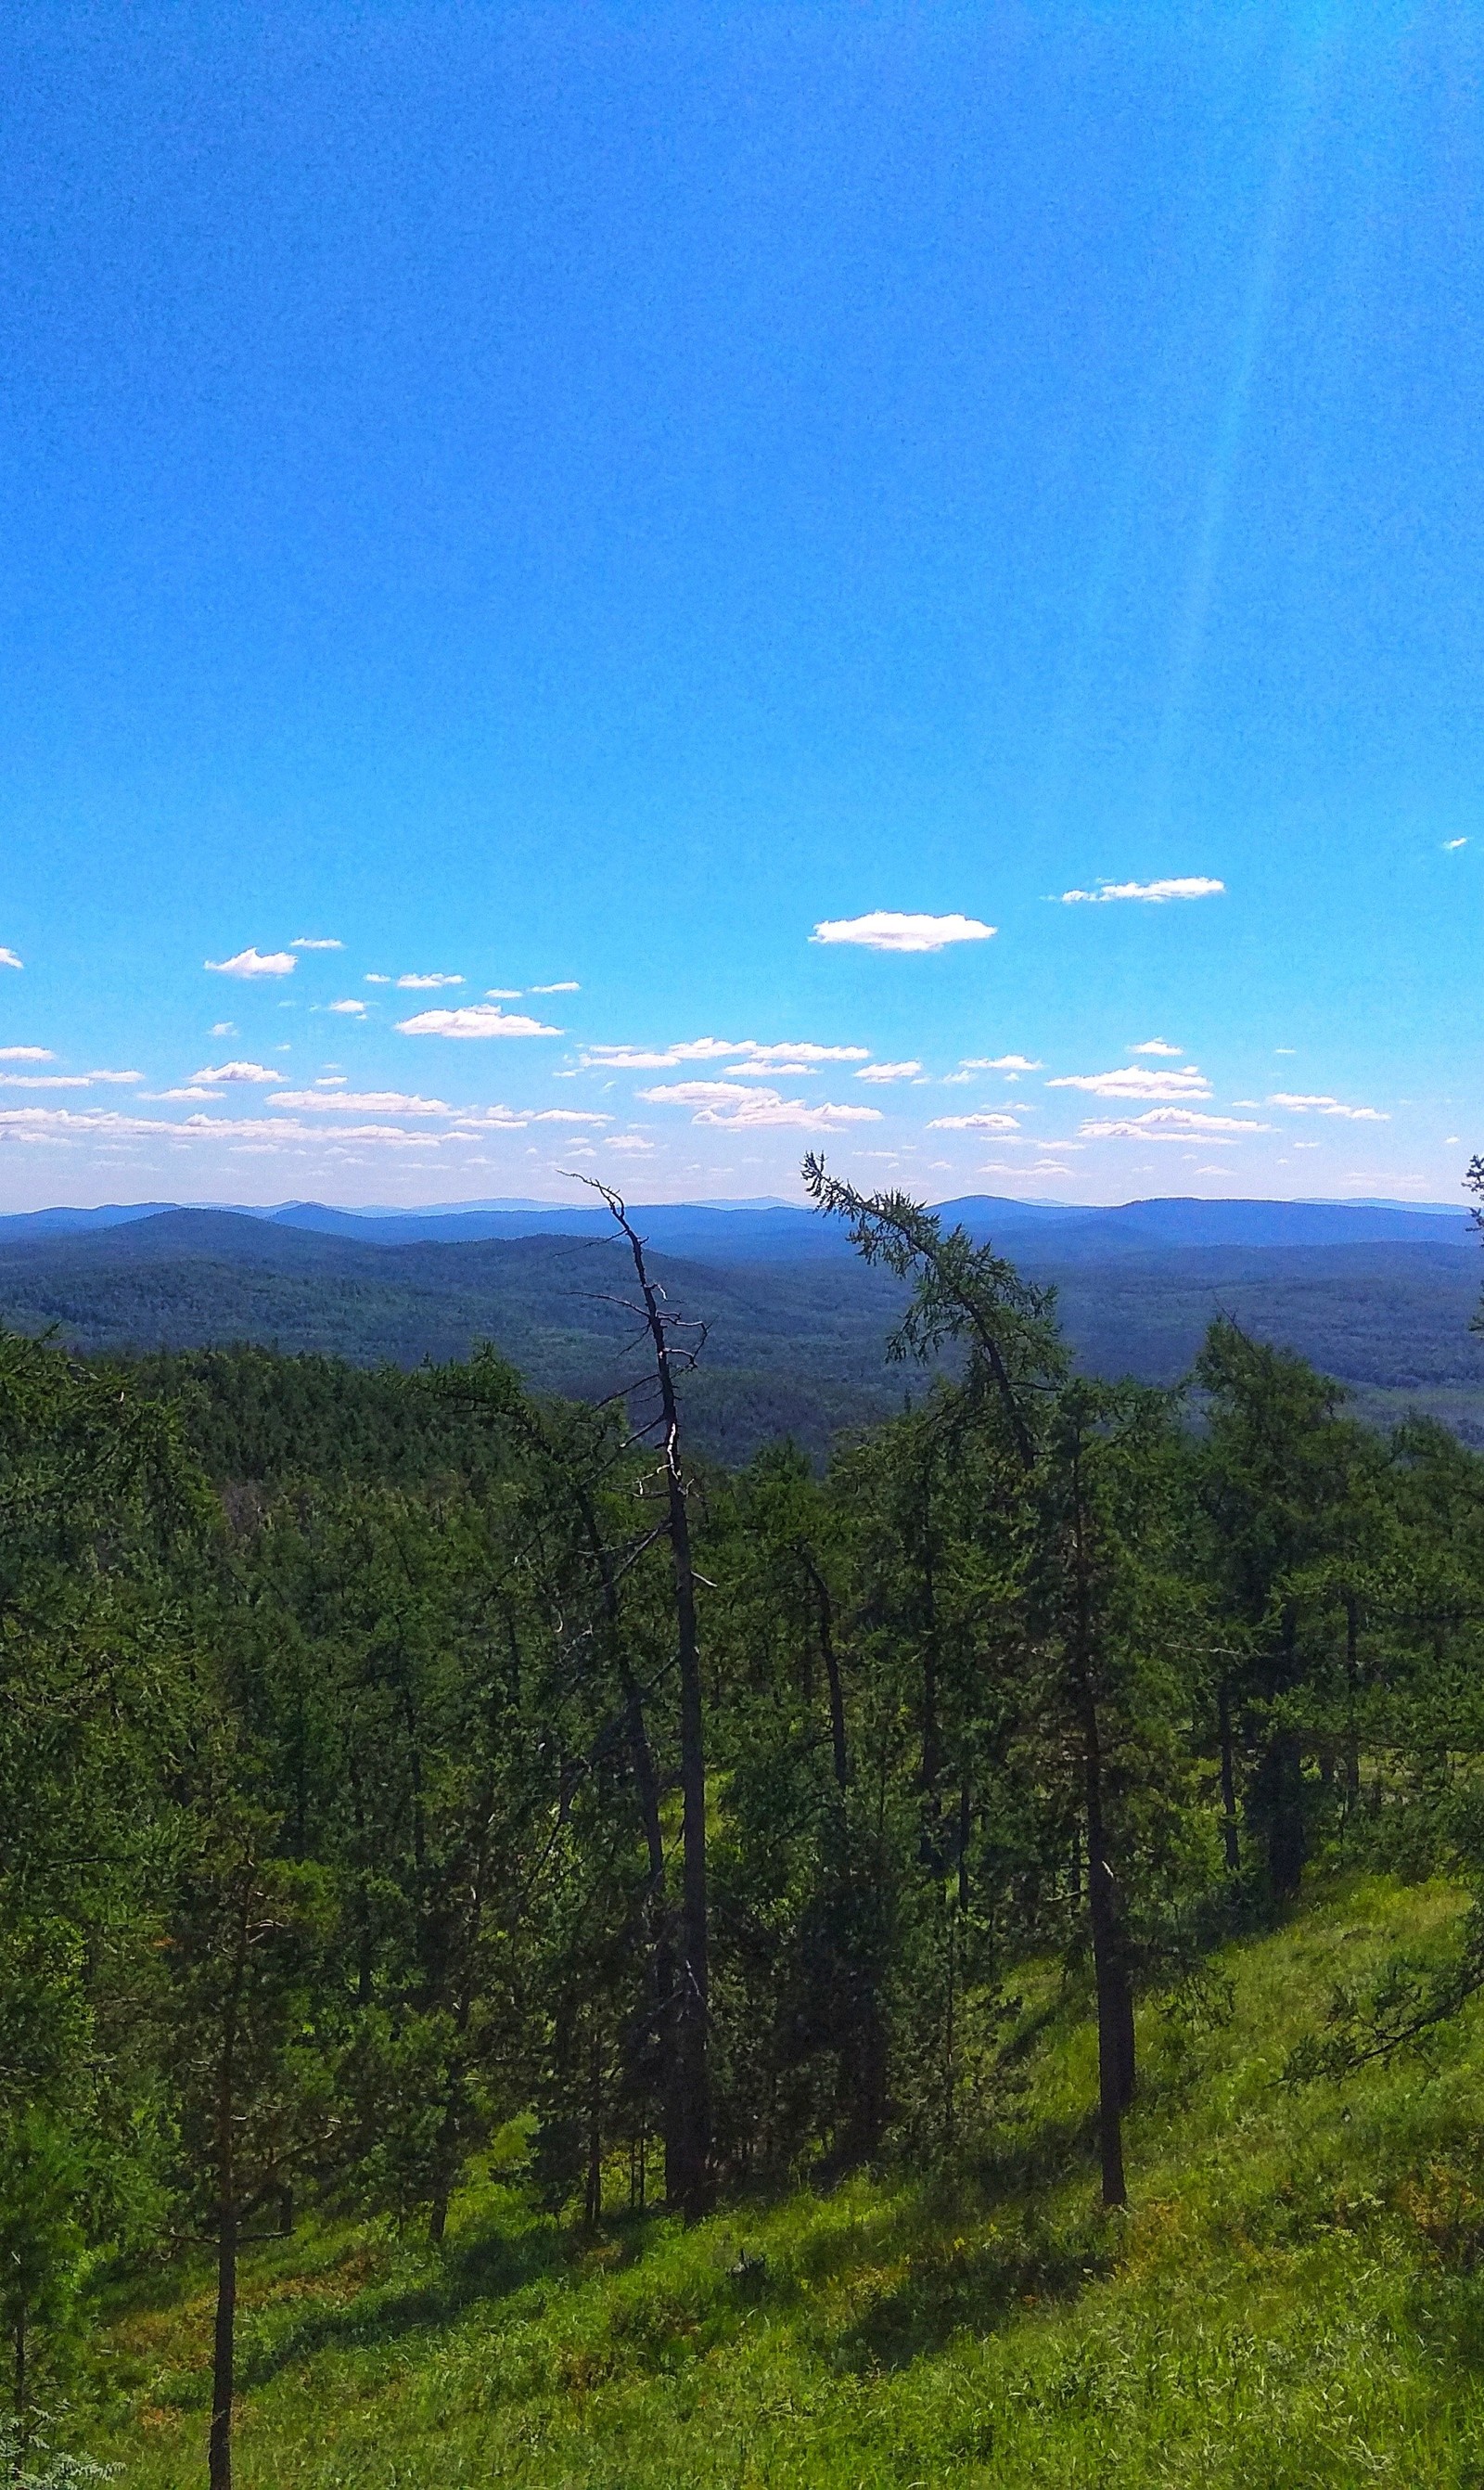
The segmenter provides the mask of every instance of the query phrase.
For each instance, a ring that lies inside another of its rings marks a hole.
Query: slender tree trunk
[[[1347,1726],[1345,1749],[1345,1788],[1344,1810],[1347,1820],[1358,1806],[1360,1785],[1357,1704],[1359,1682],[1358,1650],[1359,1616],[1357,1599],[1352,1589],[1344,1593],[1346,1631]]]
[[[1073,1538],[1075,1607],[1075,1677],[1082,1727],[1088,1894],[1094,1959],[1099,2045],[1099,2129],[1102,2198],[1106,2207],[1127,2205],[1121,2117],[1131,2097],[1135,2073],[1131,2006],[1121,1938],[1116,1879],[1108,1847],[1097,1693],[1093,1677],[1091,1600],[1079,1459],[1073,1455]]]
[[[969,1848],[972,1824],[972,1790],[970,1779],[966,1775],[961,1782],[957,1839],[957,1900],[960,1913],[967,1912],[970,1896],[969,1864]]]
[[[235,2319],[238,2248],[236,2205],[225,2194],[219,2209],[217,2284],[214,2343],[213,2395],[209,2450],[209,2490],[231,2490],[233,2405],[235,2387]]]
[[[1222,1802],[1222,1824],[1226,1871],[1232,1878],[1238,1875],[1241,1864],[1229,1682],[1223,1673],[1218,1690],[1218,1724],[1220,1783]]]
[[[820,1651],[826,1678],[829,1707],[834,1773],[838,1787],[843,1792],[848,1782],[848,1755],[842,1677],[833,1634],[833,1607],[827,1584],[812,1557],[806,1551],[803,1561],[816,1599]]]
[[[1099,2102],[1099,2138],[1103,2203],[1111,2207],[1127,2203],[1122,2139],[1122,2118],[1130,2070],[1127,2064],[1126,2021],[1127,1983],[1121,1977],[1114,1876],[1106,1852],[1101,1813],[1100,1770],[1095,1729],[1086,1746],[1086,1804],[1088,1819],[1088,1881],[1098,2014]]]
[[[25,2470],[29,2442],[27,2400],[27,2366],[28,2333],[26,2314],[23,2308],[16,2317],[14,2328],[14,2399],[16,2433],[14,2477],[18,2479]]]
[[[602,2172],[602,2121],[601,2060],[597,2035],[595,2030],[590,2044],[587,2155],[585,2199],[585,2220],[588,2228],[596,2227],[601,2218],[603,2194]]]
[[[610,1209],[628,1239],[653,1347],[660,1399],[668,1531],[671,1548],[680,1702],[680,1779],[682,1805],[682,1873],[673,2114],[667,2142],[667,2194],[690,2219],[708,2209],[714,2194],[712,2114],[709,2058],[709,1972],[704,1714],[694,1569],[685,1481],[680,1462],[678,1413],[667,1319],[645,1267],[642,1244],[616,1195],[604,1191]]]

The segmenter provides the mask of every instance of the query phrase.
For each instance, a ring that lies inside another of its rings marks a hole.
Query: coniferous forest
[[[6,2450],[16,2480],[163,2483],[719,2482],[1475,2480],[1484,2177],[1471,2000],[1484,1983],[1484,1460],[1430,1420],[1368,1429],[1323,1375],[1218,1317],[1180,1391],[1089,1382],[1067,1358],[1052,1295],[899,1194],[863,1198],[810,1159],[807,1187],[868,1260],[907,1283],[899,1415],[839,1443],[826,1468],[783,1440],[728,1472],[693,1452],[676,1381],[706,1352],[703,1329],[672,1316],[618,1201],[631,1381],[605,1406],[532,1396],[494,1351],[407,1374],[249,1348],[82,1362],[46,1341],[0,1338],[0,2275]]]

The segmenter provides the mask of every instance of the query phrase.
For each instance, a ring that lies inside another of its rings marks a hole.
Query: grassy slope
[[[242,2490],[439,2490],[464,2483],[666,2490],[856,2490],[856,2485],[1231,2485],[1267,2490],[1318,2484],[1484,2484],[1484,2012],[1469,2013],[1434,2058],[1295,2093],[1272,2080],[1289,2042],[1320,2015],[1331,1983],[1446,1925],[1456,1899],[1439,1888],[1334,1887],[1286,1931],[1228,1950],[1236,2014],[1196,2029],[1148,2014],[1144,2098],[1130,2124],[1131,2215],[1107,2222],[1094,2209],[1087,2118],[1093,2076],[1091,2035],[1080,2012],[1053,2017],[1033,2047],[1030,2088],[1001,2116],[994,2157],[937,2194],[872,2183],[729,2212],[685,2235],[664,2220],[614,2221],[594,2243],[533,2216],[494,2181],[470,2195],[442,2260],[364,2229],[255,2251],[243,2331]],[[115,2312],[110,2365],[133,2411],[108,2437],[128,2490],[201,2481],[209,2304],[204,2273]],[[1032,2200],[1022,2183],[1035,2167],[1053,2174]]]

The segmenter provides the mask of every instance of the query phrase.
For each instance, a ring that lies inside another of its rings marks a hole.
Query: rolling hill
[[[365,1216],[294,1204],[274,1215],[147,1205],[69,1229],[40,1224],[61,1213],[0,1223],[0,1319],[28,1333],[49,1329],[84,1351],[150,1350],[246,1340],[402,1366],[465,1356],[474,1339],[492,1339],[537,1388],[591,1396],[615,1389],[629,1372],[631,1269],[597,1213],[479,1208],[455,1214]],[[1073,1352],[1089,1371],[1172,1384],[1187,1367],[1211,1315],[1223,1310],[1257,1335],[1292,1346],[1355,1389],[1361,1409],[1380,1420],[1420,1406],[1484,1442],[1484,1341],[1470,1331],[1482,1271],[1466,1217],[1380,1206],[1156,1202],[1075,1214],[973,1199],[944,1207],[979,1234],[991,1233],[1030,1275],[1055,1284]],[[904,1291],[886,1275],[864,1268],[838,1229],[788,1208],[671,1206],[643,1211],[657,1274],[679,1312],[709,1326],[704,1354],[688,1391],[697,1436],[717,1458],[739,1459],[767,1437],[788,1431],[820,1455],[835,1433],[899,1406],[914,1372],[887,1365],[884,1347]],[[523,1232],[468,1235],[467,1225],[495,1219]]]

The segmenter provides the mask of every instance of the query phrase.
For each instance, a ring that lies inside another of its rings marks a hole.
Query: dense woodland
[[[1070,1371],[1050,1292],[899,1195],[863,1199],[808,1161],[814,1202],[912,1291],[896,1344],[913,1387],[898,1415],[840,1445],[826,1471],[783,1440],[729,1472],[693,1456],[676,1383],[706,1346],[659,1291],[614,1200],[634,1359],[627,1390],[601,1405],[533,1396],[494,1350],[409,1374],[246,1347],[87,1364],[48,1343],[0,1336],[0,2291],[18,2467],[39,2415],[65,2413],[101,2276],[211,2249],[217,2278],[209,2478],[231,2481],[236,2289],[245,2259],[317,2208],[378,2212],[437,2241],[495,2137],[519,2137],[524,2186],[580,2225],[650,2205],[697,2218],[721,2200],[892,2162],[949,2171],[1019,2078],[1011,2032],[1029,1965],[1056,1965],[1098,2032],[1089,2173],[1107,2207],[1125,2203],[1124,2121],[1138,2090],[1135,2002],[1213,2013],[1212,1949],[1292,1905],[1309,1863],[1340,1855],[1478,1880],[1481,1901],[1445,1953],[1342,1994],[1306,2047],[1310,2069],[1387,2052],[1453,2012],[1484,1979],[1484,1459],[1427,1420],[1377,1432],[1303,1361],[1215,1320],[1181,1391],[1091,1382]]]

